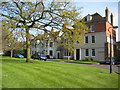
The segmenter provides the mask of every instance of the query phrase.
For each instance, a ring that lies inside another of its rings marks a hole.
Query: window
[[[66,50],[64,50],[64,56],[66,56]]]
[[[44,44],[42,42],[42,48],[44,48]]]
[[[88,21],[92,20],[92,16],[88,14],[86,20],[87,18],[87,22]]]
[[[71,56],[71,52],[69,52],[69,56]]]
[[[43,49],[42,54],[44,54],[44,50]]]
[[[89,49],[85,49],[85,56],[89,56]]]
[[[95,56],[95,49],[92,49],[92,56]]]
[[[64,50],[64,56],[68,56],[68,54],[67,50]]]
[[[50,42],[50,47],[53,47],[53,42]]]
[[[48,51],[46,49],[46,55],[48,55]]]
[[[50,56],[53,56],[53,51],[51,49],[49,53],[50,53]]]
[[[70,56],[71,54],[72,53],[67,50],[64,50],[64,56]]]
[[[85,36],[85,43],[88,43],[88,36]]]
[[[46,47],[48,47],[48,41],[46,41]]]
[[[95,36],[92,36],[92,43],[95,43]]]
[[[90,31],[93,32],[95,31],[95,29],[94,25],[91,25],[90,27]]]

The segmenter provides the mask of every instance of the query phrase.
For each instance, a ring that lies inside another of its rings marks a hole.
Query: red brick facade
[[[115,57],[116,43],[116,28],[118,27],[114,27],[113,24],[113,16],[112,12],[110,16],[110,10],[109,12],[108,8],[106,8],[105,13],[105,17],[103,17],[97,13],[93,14],[93,15],[89,15],[89,14],[85,17],[86,25],[87,25],[89,29],[91,29],[91,25],[95,25],[94,26],[95,31],[93,32],[89,31],[88,33],[104,32],[106,33],[106,38],[107,40],[105,44],[105,58],[111,57],[110,56],[110,39],[111,41],[111,51],[112,57]],[[91,16],[91,18],[89,17]],[[111,34],[111,38],[110,36]]]
[[[95,32],[88,32],[90,33],[101,32],[105,32],[106,30],[106,26],[105,28],[106,24],[107,23],[103,22],[101,23],[89,24],[88,26],[90,29],[90,25],[94,25],[95,29]]]

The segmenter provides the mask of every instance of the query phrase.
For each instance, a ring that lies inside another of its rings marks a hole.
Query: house
[[[107,7],[105,10],[105,17],[101,16],[99,13],[91,14],[93,15],[88,14],[88,15],[84,17],[86,24],[90,30],[89,32],[85,34],[84,38],[85,44],[85,46],[83,46],[76,48],[75,52],[70,52],[66,49],[63,47],[59,47],[56,42],[52,42],[53,40],[44,41],[43,46],[45,47],[39,47],[38,49],[32,48],[31,50],[33,53],[33,49],[35,51],[44,52],[45,55],[49,55],[54,57],[52,58],[61,58],[70,59],[79,60],[83,60],[91,58],[94,60],[100,61],[104,61],[104,60],[109,58],[111,53],[112,57],[115,57],[116,53],[115,54],[116,44],[116,30],[117,26],[114,26],[113,19],[114,21],[113,15],[109,10]],[[50,47],[51,44],[53,44],[53,47]],[[41,49],[42,51],[40,51]]]
[[[43,36],[41,39],[39,39],[40,35],[38,35],[38,38],[32,40],[31,45],[31,56],[36,53],[43,54],[47,56],[48,54],[50,57],[51,58],[56,58],[57,57],[56,54],[57,46],[57,42],[55,42],[54,38],[49,38],[49,35],[46,37]],[[53,31],[54,34],[58,34],[58,32],[55,32]]]
[[[113,16],[112,12],[110,15],[110,12],[107,7],[105,10],[105,17],[102,17],[100,14],[96,13],[91,15],[89,14],[85,17],[86,25],[90,28],[90,32],[86,33],[85,36],[84,40],[86,44],[87,45],[80,48],[76,49],[76,52],[74,54],[74,59],[77,60],[82,60],[88,58],[92,58],[93,60],[102,61],[110,57],[110,51],[113,58],[114,57],[115,57],[116,40],[116,29],[117,27],[112,25],[114,24],[113,21]],[[110,44],[112,48],[111,47],[111,52],[110,49]]]

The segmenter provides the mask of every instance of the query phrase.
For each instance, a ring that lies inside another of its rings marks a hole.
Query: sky
[[[79,7],[83,7],[81,15],[83,16],[81,17],[83,17],[89,14],[93,14],[97,12],[98,13],[102,16],[105,17],[105,11],[106,7],[109,9],[110,13],[113,13],[114,19],[114,24],[112,25],[117,26],[118,26],[118,0],[115,0],[115,1],[117,2],[113,2],[114,0],[113,0],[113,1],[109,2],[111,1],[104,0],[104,3],[103,0],[100,1],[102,2],[94,2],[94,0],[91,0],[93,1],[89,0],[90,1],[92,2],[90,2],[86,1],[85,3],[85,0],[84,1],[84,3],[82,0],[78,1],[79,0],[74,0],[74,2],[71,2],[75,4],[75,6]],[[117,33],[116,40],[119,41],[120,41],[120,36],[119,38],[120,34],[120,30],[117,29],[116,31]],[[120,7],[120,2],[119,4],[119,9]],[[120,13],[120,8],[119,11]]]
[[[105,10],[107,6],[109,10],[112,14],[113,12],[114,18],[114,25],[118,25],[118,2],[72,2],[78,7],[83,7],[81,15],[84,17],[85,16],[88,14],[93,14],[97,12],[98,13],[102,16],[104,17],[105,15]]]
[[[101,16],[105,17],[105,10],[107,6],[110,12],[110,13],[113,13],[113,16],[114,16],[114,26],[118,26],[118,6],[119,6],[119,8],[120,8],[120,2],[119,5],[118,5],[118,3],[120,0],[70,0],[75,6],[77,6],[77,7],[83,7],[81,15],[82,15],[83,18],[85,16],[89,14],[93,14],[96,13],[96,12],[99,13]],[[116,39],[117,39],[117,41],[120,41],[120,37],[118,37],[118,36],[120,36],[120,30],[119,29],[117,30],[117,38]],[[56,1],[62,1],[62,2],[66,0],[56,0]],[[120,9],[119,9],[119,12],[120,12]],[[119,21],[120,21],[120,18],[119,18]],[[38,32],[36,32],[37,34]],[[33,33],[33,32],[32,32]],[[35,33],[35,32],[34,33]],[[118,35],[119,34],[119,35]]]
[[[82,11],[81,16],[83,17],[89,14],[93,14],[97,12],[98,13],[102,16],[105,17],[105,11],[106,7],[109,9],[110,13],[113,13],[114,18],[113,22],[115,23],[112,25],[117,26],[118,26],[118,1],[120,0],[97,0],[99,1],[95,0],[70,0],[73,4],[74,5],[77,7],[83,7],[81,11]],[[116,37],[116,41],[120,41],[120,36],[119,38],[120,34],[120,30],[117,29],[116,32],[117,32],[116,35],[117,33]],[[120,7],[120,4],[119,5]]]

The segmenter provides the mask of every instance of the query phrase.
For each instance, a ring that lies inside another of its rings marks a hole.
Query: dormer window
[[[95,31],[95,29],[94,25],[91,25],[90,27],[90,31],[93,32]]]
[[[87,17],[87,21],[88,21],[92,20],[92,16],[88,14]]]

